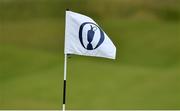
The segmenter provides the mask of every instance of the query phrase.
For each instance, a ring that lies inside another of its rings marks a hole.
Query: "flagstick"
[[[64,79],[63,92],[63,106],[62,110],[65,111],[65,107],[66,97],[66,82],[67,68],[67,54],[65,54],[64,57]]]
[[[63,103],[62,110],[65,111],[66,95],[66,82],[67,68],[67,56],[69,55],[65,54],[64,57],[64,81],[63,85],[64,83],[63,88]],[[69,11],[68,7],[66,10],[67,11]]]

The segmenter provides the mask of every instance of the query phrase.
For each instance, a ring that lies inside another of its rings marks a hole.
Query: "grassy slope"
[[[111,20],[103,22],[104,26],[102,26],[107,33],[111,36],[117,47],[118,53],[116,61],[96,58],[73,56],[68,62],[67,103],[67,108],[70,109],[180,109],[180,90],[179,86],[180,76],[179,77],[180,70],[179,53],[180,55],[179,36],[179,24],[175,23],[169,23],[146,21]],[[62,24],[55,20],[36,21],[28,22],[6,25],[7,29],[2,32],[0,37],[7,37],[0,39],[6,42],[6,44],[0,44],[0,109],[56,109],[60,108],[62,97],[63,63],[62,45],[58,48],[57,40],[58,35],[62,36],[64,31],[56,32],[60,29],[64,29]],[[13,35],[16,35],[16,42],[13,42]],[[49,42],[51,34],[54,40]],[[8,42],[16,43],[12,45],[8,45],[7,42]],[[63,43],[62,37],[58,43]],[[59,52],[49,50],[54,49],[59,50]],[[59,28],[54,24],[60,24]],[[26,40],[32,36],[32,40]],[[7,34],[12,34],[9,38]],[[45,47],[46,51],[41,47]],[[102,21],[97,21],[101,24]]]

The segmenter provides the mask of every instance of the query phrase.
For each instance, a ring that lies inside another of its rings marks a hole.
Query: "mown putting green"
[[[101,21],[100,25],[105,30],[112,39],[117,47],[117,57],[116,61],[100,58],[73,56],[68,61],[67,92],[67,109],[180,109],[180,90],[179,86],[180,76],[180,55],[179,32],[179,28],[180,24],[171,22],[149,21],[115,20]],[[63,63],[63,57],[64,25],[63,20],[51,19],[37,20],[39,19],[20,22],[4,22],[4,28],[1,32],[0,59],[0,109],[60,109],[62,104]]]

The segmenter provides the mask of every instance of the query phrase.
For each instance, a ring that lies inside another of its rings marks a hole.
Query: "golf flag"
[[[88,56],[105,57],[103,58],[115,59],[116,53],[116,48],[112,42],[106,34],[96,22],[92,19],[91,18],[84,15],[80,14],[70,11],[66,11],[66,19],[65,38],[65,49],[64,53],[67,54],[74,54]]]

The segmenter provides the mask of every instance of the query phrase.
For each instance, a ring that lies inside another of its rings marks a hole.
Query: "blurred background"
[[[74,109],[78,110],[83,109],[160,109],[180,109],[180,0],[0,0],[0,109],[61,109],[62,104],[63,74],[63,63],[64,57],[63,53],[64,47],[65,9],[70,7],[70,10],[84,14],[89,16],[95,20],[111,38],[117,48],[117,60],[112,60],[101,58],[77,56],[73,55],[68,60],[67,91],[67,109]]]

